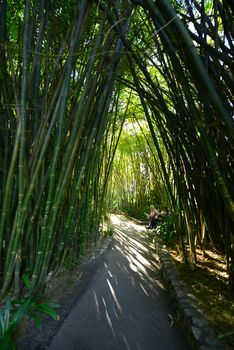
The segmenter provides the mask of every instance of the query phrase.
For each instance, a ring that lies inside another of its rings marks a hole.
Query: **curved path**
[[[157,262],[153,255],[153,249],[147,239],[145,228],[134,223],[121,216],[114,215],[111,220],[115,230],[113,246],[106,252],[98,269],[91,279],[86,290],[81,296],[70,314],[49,346],[49,350],[152,350],[184,350],[189,349],[176,325],[172,323],[171,310],[166,297],[166,292],[160,279]]]

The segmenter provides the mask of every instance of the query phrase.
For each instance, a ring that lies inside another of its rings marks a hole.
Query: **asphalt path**
[[[51,350],[152,350],[188,350],[189,348],[174,319],[170,305],[167,299],[167,294],[161,280],[158,268],[158,263],[153,253],[153,248],[147,236],[146,229],[119,215],[114,215],[111,220],[115,231],[113,244],[109,250],[105,252],[102,261],[97,270],[90,280],[85,291],[80,297],[69,315],[60,328],[47,349]]]

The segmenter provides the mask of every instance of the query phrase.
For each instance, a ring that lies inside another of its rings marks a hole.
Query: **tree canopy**
[[[166,205],[175,213],[175,226],[183,245],[184,237],[189,242],[191,254],[186,260],[196,261],[195,245],[199,243],[204,249],[207,240],[226,254],[230,283],[234,282],[234,256],[233,229],[234,221],[233,184],[233,29],[232,20],[234,9],[230,0],[173,1],[163,0],[104,0],[91,1],[39,0],[1,0],[0,5],[0,185],[0,258],[1,296],[10,290],[17,295],[22,288],[21,275],[26,272],[35,288],[45,283],[48,273],[65,265],[77,263],[82,255],[98,240],[100,223],[104,214],[115,207],[141,217],[149,204]]]

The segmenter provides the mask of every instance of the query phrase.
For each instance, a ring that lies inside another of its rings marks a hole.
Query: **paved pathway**
[[[171,328],[171,310],[166,298],[166,292],[160,280],[157,263],[152,254],[152,249],[149,245],[144,227],[137,225],[121,216],[113,216],[112,221],[115,228],[114,244],[105,254],[99,268],[88,284],[87,290],[82,295],[50,345],[48,350],[152,350],[187,350],[189,349],[175,323]]]

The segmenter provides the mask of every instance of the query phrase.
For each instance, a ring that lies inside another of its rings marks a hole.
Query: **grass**
[[[178,244],[175,241],[168,244],[168,249],[177,267],[181,279],[192,293],[197,297],[199,305],[207,319],[213,324],[217,331],[220,338],[222,338],[230,345],[234,348],[234,301],[233,294],[228,285],[228,276],[226,270],[226,265],[224,262],[224,257],[221,253],[208,248],[204,257],[201,250],[198,248],[196,249],[197,257],[197,265],[191,269],[183,264],[183,259],[181,250]]]

